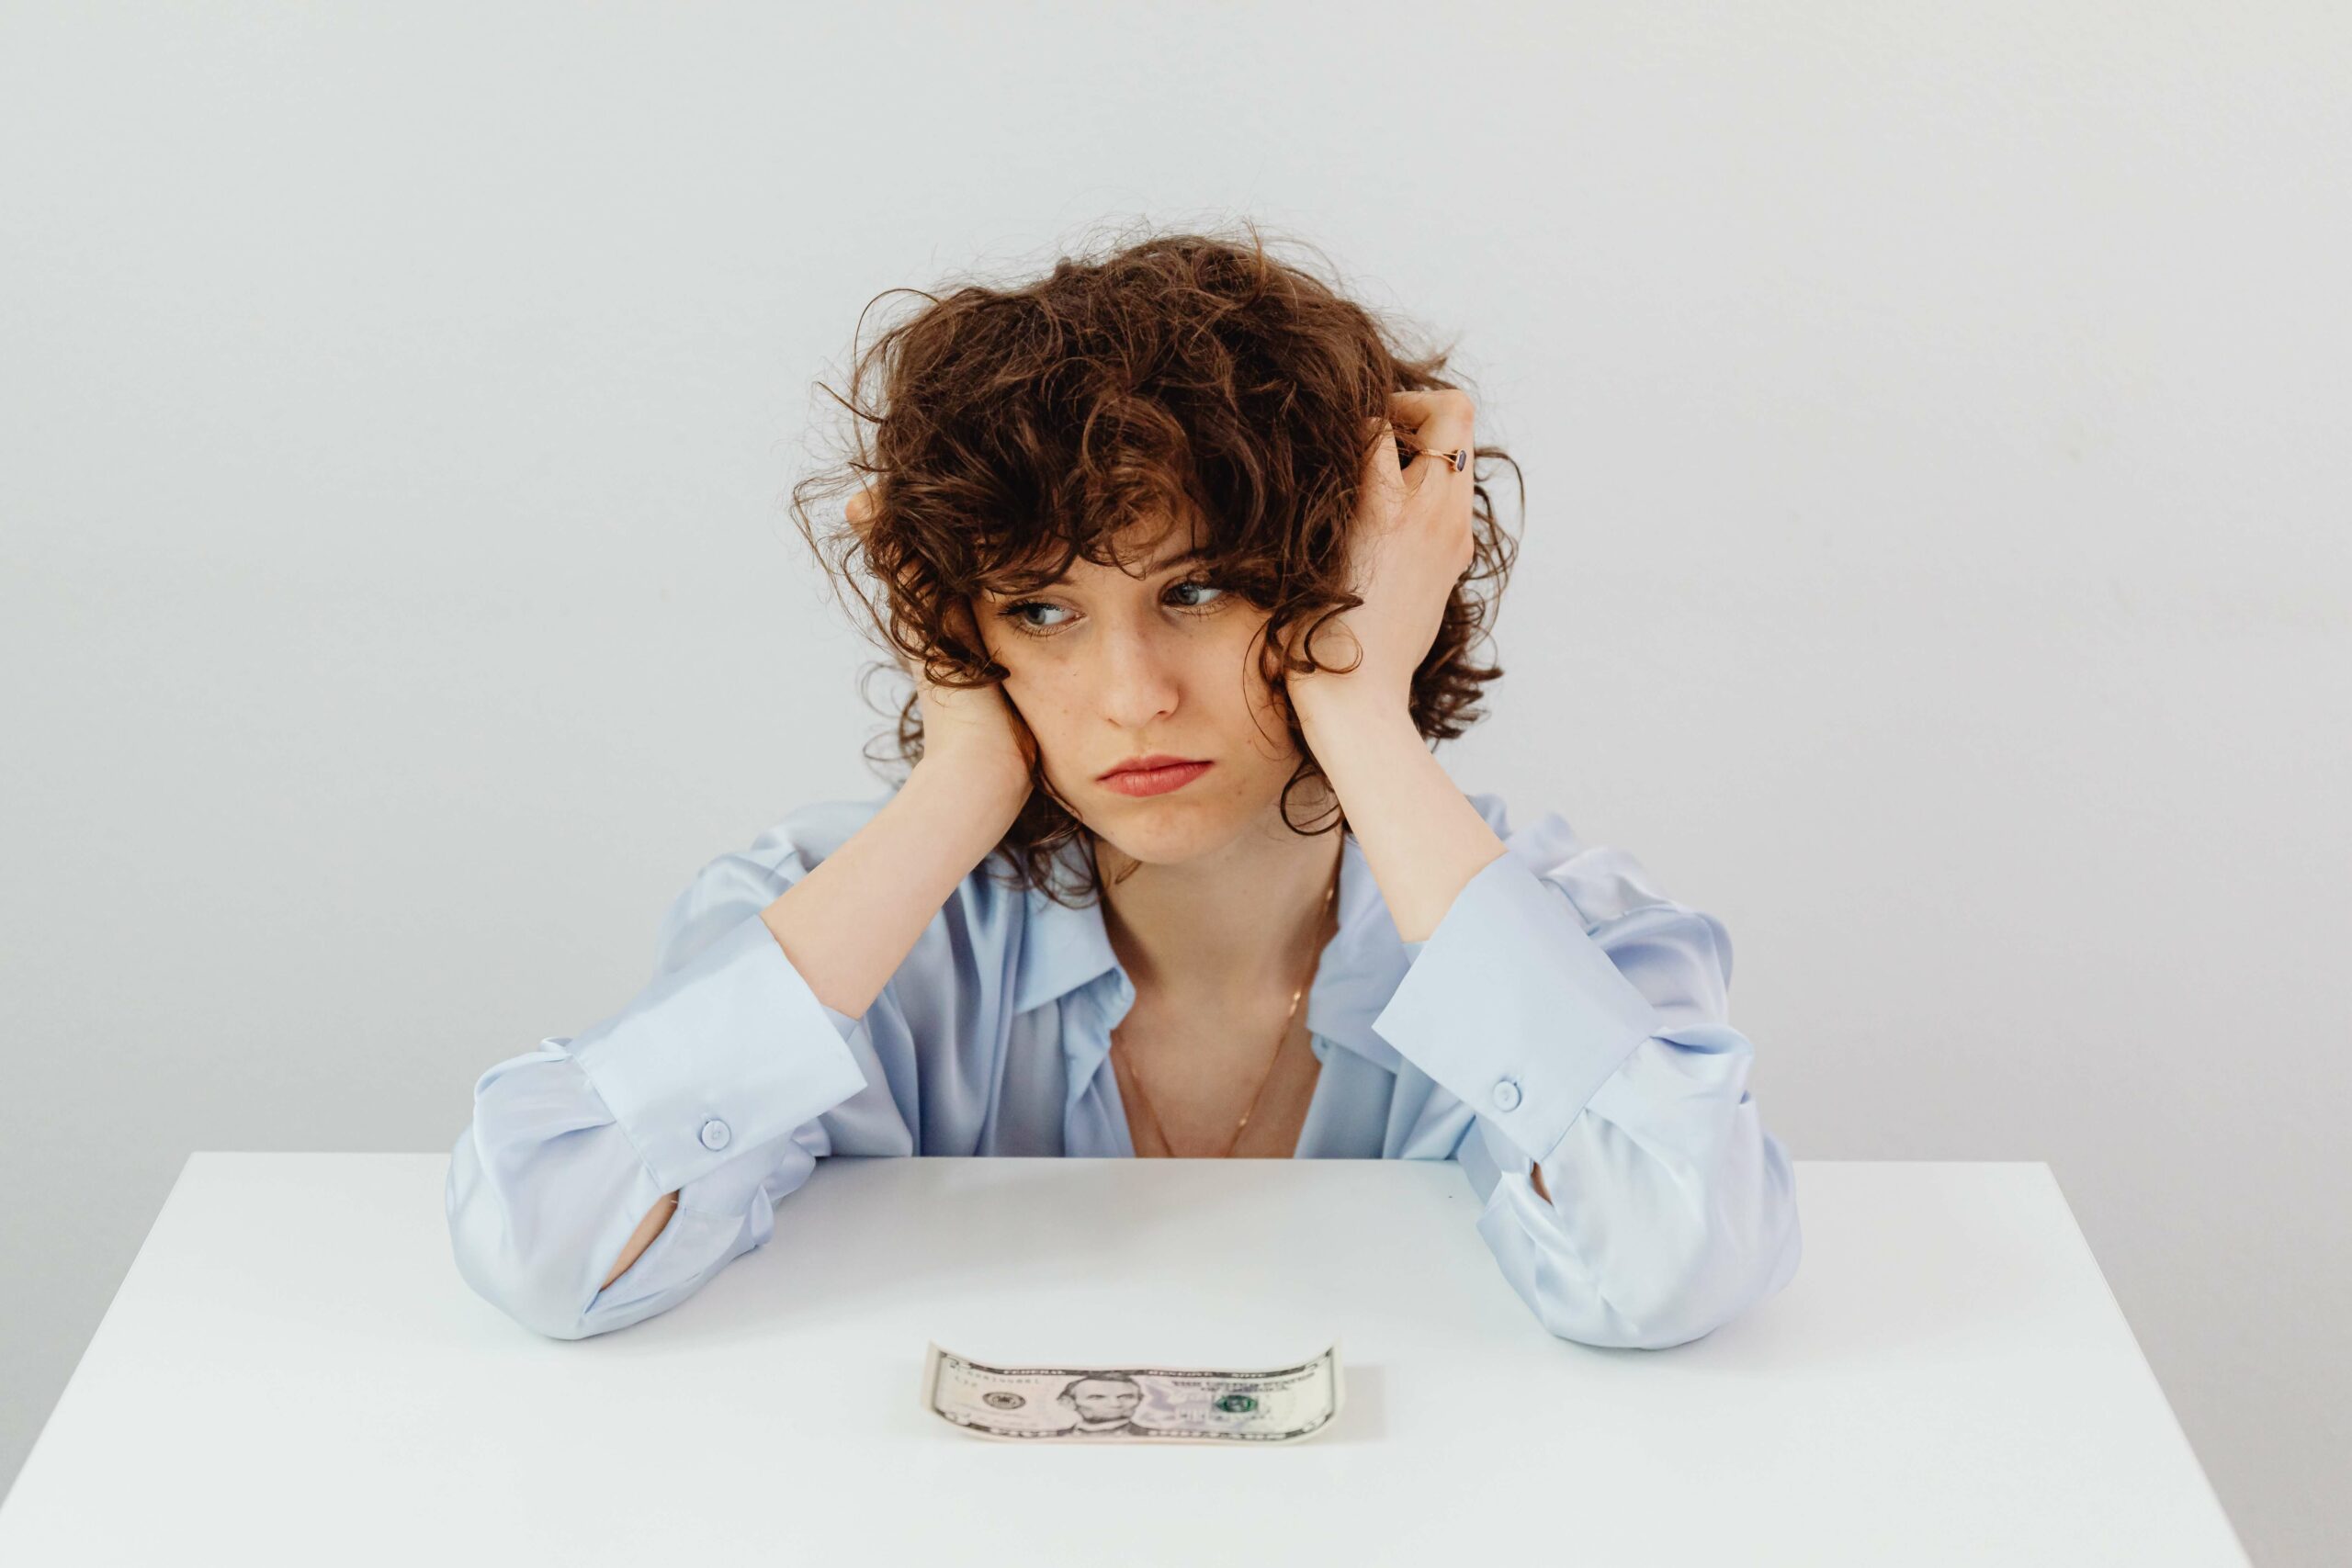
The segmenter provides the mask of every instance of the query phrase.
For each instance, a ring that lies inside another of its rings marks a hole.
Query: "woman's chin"
[[[1236,825],[1212,821],[1195,812],[1181,812],[1159,801],[1146,799],[1120,803],[1125,809],[1091,814],[1089,826],[1100,840],[1128,859],[1149,864],[1170,864],[1191,860],[1231,840]]]

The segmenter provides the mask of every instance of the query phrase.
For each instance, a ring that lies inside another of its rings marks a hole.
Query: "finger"
[[[1363,463],[1363,476],[1369,484],[1381,489],[1404,483],[1403,457],[1395,426],[1391,421],[1382,418],[1366,420],[1366,428],[1374,432],[1374,438]]]
[[[1455,388],[1427,391],[1404,391],[1391,394],[1392,409],[1397,423],[1412,429],[1411,445],[1426,456],[1426,467],[1451,471],[1450,455],[1458,449],[1475,450],[1475,404],[1467,395]],[[1423,461],[1415,461],[1408,467],[1424,468]],[[1466,467],[1458,472],[1469,474]]]
[[[989,656],[985,643],[979,633],[977,616],[969,601],[959,597],[950,607],[950,624],[956,638],[977,653],[985,663]]]

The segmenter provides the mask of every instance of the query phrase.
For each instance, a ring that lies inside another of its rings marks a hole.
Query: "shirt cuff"
[[[853,1097],[867,1084],[846,1036],[855,1022],[818,999],[757,912],[746,916],[681,967],[659,976],[621,1011],[573,1039],[569,1049],[663,1192],[679,1190],[744,1150],[787,1136],[798,1126]]]
[[[1508,851],[1465,883],[1429,939],[1405,944],[1410,965],[1373,1027],[1408,1059],[1500,1131],[1533,1161],[1547,1160],[1592,1097],[1662,1021],[1657,1010],[1589,934],[1566,895]]]

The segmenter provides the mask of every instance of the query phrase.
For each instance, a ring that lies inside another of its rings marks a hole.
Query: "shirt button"
[[[728,1123],[721,1120],[714,1118],[706,1121],[700,1131],[700,1141],[706,1147],[715,1151],[724,1149],[729,1143],[731,1135]]]
[[[1492,1093],[1493,1101],[1500,1109],[1507,1111],[1515,1108],[1521,1103],[1521,1089],[1514,1079],[1503,1078],[1495,1085]]]

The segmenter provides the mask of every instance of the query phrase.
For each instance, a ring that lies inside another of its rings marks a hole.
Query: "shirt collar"
[[[1398,1071],[1402,1057],[1372,1027],[1411,962],[1353,833],[1344,833],[1337,896],[1339,928],[1324,947],[1305,1006],[1309,1034],[1342,1046],[1392,1073]],[[1012,994],[1017,1013],[1085,989],[1100,1010],[1105,1024],[1101,1039],[1063,1034],[1073,1093],[1091,1079],[1108,1046],[1107,1032],[1133,1001],[1133,987],[1109,942],[1099,901],[1073,908],[1033,887],[1024,890],[1025,909]],[[1085,873],[1082,847],[1073,839],[1056,851],[1066,874],[1075,880]]]

